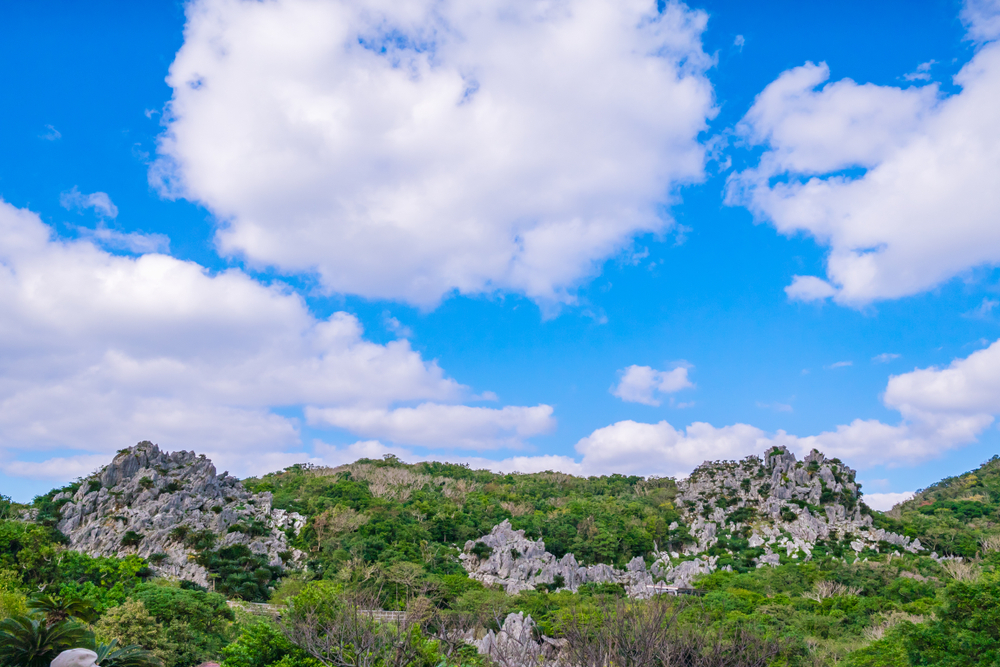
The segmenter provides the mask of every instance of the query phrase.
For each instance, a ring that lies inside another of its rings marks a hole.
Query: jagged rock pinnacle
[[[294,564],[305,556],[288,546],[285,528],[298,532],[306,521],[301,515],[271,508],[271,493],[250,494],[237,479],[224,472],[218,476],[212,462],[204,456],[188,451],[165,453],[151,442],[145,441],[117,453],[110,464],[85,480],[74,494],[62,493],[52,499],[62,503],[58,529],[68,537],[72,549],[96,556],[122,556],[134,553],[149,559],[152,567],[162,576],[191,580],[203,585],[209,585],[208,572],[191,558],[195,548],[185,542],[184,536],[207,530],[215,534],[217,548],[238,544],[246,544],[254,554],[266,555],[271,565]],[[248,525],[257,527],[251,534],[241,528]]]

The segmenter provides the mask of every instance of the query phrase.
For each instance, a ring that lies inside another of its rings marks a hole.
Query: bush
[[[936,620],[924,624],[905,627],[905,645],[911,664],[915,667],[923,666],[946,667],[975,667],[1000,664],[1000,575],[985,576],[980,582],[954,582],[945,589],[945,604],[937,610]]]
[[[49,667],[50,662],[62,651],[73,647],[94,647],[94,636],[83,626],[76,623],[65,621],[49,625],[42,620],[24,615],[18,615],[0,622],[0,664],[9,665],[13,667]]]
[[[179,587],[146,583],[136,587],[133,597],[142,603],[147,611],[163,629],[160,646],[170,652],[171,660],[167,667],[180,667],[198,664],[215,658],[226,644],[230,626],[234,616],[222,595],[203,591],[185,590]]]
[[[253,554],[246,545],[238,544],[215,551],[205,551],[197,557],[196,562],[203,566],[216,576],[215,588],[219,592],[229,596],[253,602],[265,602],[269,598],[272,583],[282,576],[283,572],[282,568],[268,565],[267,556]]]
[[[106,611],[93,627],[98,641],[108,643],[116,640],[123,646],[134,645],[150,651],[167,665],[173,664],[175,660],[162,626],[149,612],[141,600],[132,599]]]
[[[129,530],[122,536],[121,541],[122,546],[131,547],[137,547],[141,542],[144,537],[143,535],[135,531]]]
[[[243,627],[236,639],[222,650],[223,660],[222,667],[268,667],[280,663],[281,667],[321,667],[322,663],[312,658],[304,651],[290,642],[285,635],[270,623],[262,620],[256,620]]]

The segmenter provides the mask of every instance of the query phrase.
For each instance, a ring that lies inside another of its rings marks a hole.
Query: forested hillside
[[[994,458],[975,471],[939,482],[885,515],[865,508],[851,470],[816,453],[799,462],[781,449],[742,461],[706,463],[686,481],[615,476],[583,478],[557,473],[499,474],[440,463],[405,464],[391,457],[328,469],[301,465],[243,482],[248,498],[269,503],[279,520],[300,513],[305,525],[283,527],[282,539],[306,556],[285,566],[264,566],[243,532],[222,533],[203,544],[158,525],[159,543],[206,566],[208,586],[157,576],[156,558],[139,556],[141,541],[123,545],[118,556],[89,556],[67,548],[70,540],[60,532],[62,498],[73,497],[81,508],[119,487],[93,485],[107,470],[36,499],[30,508],[0,498],[0,619],[0,644],[17,645],[30,625],[36,634],[62,627],[77,644],[133,646],[130,664],[124,655],[101,662],[104,667],[187,667],[212,658],[225,658],[225,667],[317,667],[351,658],[335,652],[364,639],[336,634],[334,627],[361,629],[380,665],[536,664],[539,660],[591,665],[596,645],[611,647],[601,660],[613,665],[668,664],[686,650],[692,665],[989,665],[1000,650],[1000,463]],[[508,580],[540,550],[598,572],[642,572],[652,581],[670,582],[678,569],[692,574],[699,595],[672,597],[623,586],[614,577],[572,582],[531,570],[510,595],[478,572],[485,562],[499,564]],[[280,621],[233,612],[225,600],[263,600],[287,608]],[[183,479],[170,472],[155,502],[207,507],[208,517],[221,516],[195,497],[181,499]],[[109,515],[90,514],[87,520],[121,541],[128,519],[111,502]],[[482,539],[507,520],[518,549],[497,555],[501,542]],[[674,652],[650,654],[637,664],[625,644],[649,640]],[[359,627],[357,609],[405,612],[405,620],[377,623],[368,615]],[[0,647],[2,667],[44,664]],[[512,626],[531,638],[520,658],[510,656]],[[268,534],[267,513],[257,509],[260,535]],[[236,513],[230,526],[245,526]],[[229,534],[232,547],[218,545]]]

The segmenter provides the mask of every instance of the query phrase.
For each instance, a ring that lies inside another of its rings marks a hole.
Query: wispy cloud
[[[826,366],[823,368],[830,369],[834,369],[846,367],[849,367],[853,365],[853,361],[839,361],[832,364]]]
[[[1000,301],[994,299],[984,298],[980,305],[962,315],[965,317],[976,319],[985,319],[989,317],[994,309],[1000,304]]]
[[[932,60],[918,65],[915,71],[905,75],[903,78],[908,81],[929,81],[931,78],[930,69],[938,61]]]
[[[165,253],[169,251],[170,241],[168,236],[157,233],[130,232],[126,233],[111,229],[101,223],[94,229],[82,227],[77,228],[81,237],[97,242],[106,247],[118,250],[125,250],[136,254],[157,253]]]
[[[384,327],[400,338],[411,338],[413,333],[411,328],[403,324],[387,310],[382,313]]]
[[[75,185],[71,190],[64,192],[60,195],[60,203],[66,210],[81,209],[93,209],[101,218],[115,219],[119,211],[106,192],[96,192],[89,194],[81,193]]]
[[[55,141],[61,138],[61,133],[55,128],[51,125],[45,125],[46,131],[38,136],[39,138],[44,140],[51,141]]]
[[[864,494],[863,499],[866,504],[873,509],[881,511],[886,511],[891,509],[894,505],[911,499],[915,494],[911,491],[907,492],[896,492]]]
[[[872,363],[887,363],[899,358],[900,358],[900,354],[886,352],[872,357]]]

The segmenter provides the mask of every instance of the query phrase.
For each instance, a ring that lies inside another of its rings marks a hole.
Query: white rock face
[[[489,656],[495,664],[517,666],[557,667],[568,663],[563,658],[562,653],[567,643],[567,639],[554,639],[543,635],[539,637],[540,641],[535,640],[536,626],[531,616],[520,612],[507,614],[499,632],[495,633],[491,628],[482,639],[476,640],[470,636],[467,640],[476,647],[479,654]]]
[[[300,514],[271,509],[271,493],[250,494],[236,478],[224,473],[217,475],[212,461],[193,452],[164,453],[153,443],[143,442],[116,455],[112,462],[93,477],[85,480],[75,494],[57,494],[53,501],[68,500],[61,508],[58,529],[70,539],[70,548],[95,556],[121,556],[136,554],[147,558],[155,554],[165,554],[166,558],[150,561],[159,576],[189,580],[208,586],[207,570],[192,560],[196,551],[178,538],[178,526],[190,533],[209,530],[216,534],[215,549],[243,543],[255,554],[267,556],[270,565],[294,566],[304,560],[305,554],[289,547],[285,529],[291,529],[296,535],[306,523]],[[122,538],[131,531],[142,536],[138,545],[122,545]],[[234,526],[238,528],[255,526],[251,533],[228,530]]]
[[[649,554],[652,562],[647,570],[645,559],[637,555],[622,571],[607,565],[582,566],[571,553],[558,559],[546,550],[543,540],[532,541],[506,521],[494,527],[489,535],[466,543],[461,559],[470,576],[488,585],[499,585],[512,595],[540,584],[553,585],[560,576],[564,588],[575,591],[581,584],[609,582],[622,584],[630,596],[643,597],[666,590],[663,585],[690,587],[696,577],[713,572],[724,553],[706,554],[724,540],[746,540],[746,547],[762,550],[755,562],[757,567],[780,565],[780,558],[809,560],[819,540],[858,552],[886,547],[913,553],[923,550],[918,540],[873,528],[871,516],[862,513],[854,471],[837,460],[828,460],[815,450],[800,462],[784,447],[774,447],[762,459],[752,456],[740,461],[706,462],[678,484],[678,494],[674,502],[692,539],[680,553],[656,552]],[[482,559],[473,552],[479,542],[492,549],[488,556]],[[678,529],[678,523],[671,523],[670,530]]]
[[[645,589],[654,583],[642,557],[636,557],[628,565],[626,570],[619,570],[604,564],[581,566],[573,554],[567,554],[560,559],[546,551],[543,540],[532,541],[526,538],[523,530],[514,530],[508,520],[492,528],[491,533],[475,541],[468,541],[460,558],[472,578],[476,579],[487,585],[499,585],[512,595],[524,590],[532,590],[539,584],[556,584],[556,577],[562,577],[563,588],[575,591],[583,583],[618,583],[624,585],[631,596],[644,593]],[[478,541],[493,549],[486,558],[479,558],[473,551]]]
[[[695,541],[684,548],[687,555],[699,554],[713,547],[722,535],[747,534],[750,548],[764,548],[764,553],[758,560],[758,566],[778,564],[776,555],[782,552],[788,557],[809,559],[818,540],[843,542],[849,540],[850,548],[858,552],[868,548],[878,549],[880,541],[914,554],[922,549],[918,540],[873,528],[871,516],[862,513],[858,488],[854,481],[855,471],[836,460],[828,460],[815,449],[799,463],[793,453],[782,447],[774,447],[762,459],[754,456],[738,461],[707,462],[693,471],[689,478],[678,483],[679,493],[674,503],[682,513]]]

